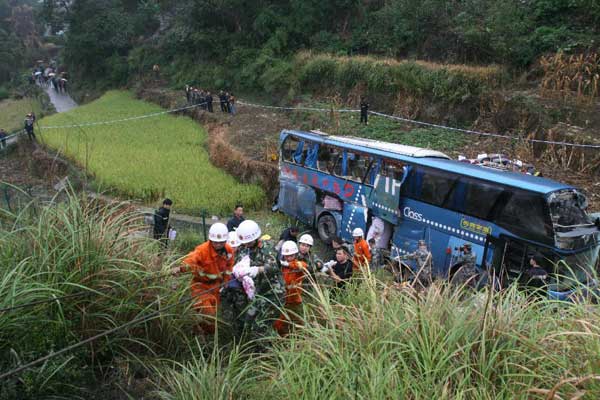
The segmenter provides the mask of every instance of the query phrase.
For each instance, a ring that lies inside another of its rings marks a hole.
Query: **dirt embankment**
[[[277,188],[278,168],[270,157],[277,154],[278,133],[283,129],[293,129],[297,125],[287,113],[247,107],[239,107],[235,116],[222,113],[218,110],[218,102],[215,102],[215,112],[211,114],[198,108],[184,111],[209,130],[208,148],[212,162],[244,182],[258,183],[272,192]],[[522,141],[510,141],[474,136],[461,153],[471,158],[480,153],[500,153],[532,163],[546,177],[580,187],[587,193],[592,211],[600,211],[600,180],[598,174],[600,167],[600,152],[595,149],[582,150],[559,146],[529,145]],[[529,138],[540,138],[542,124],[549,122],[541,120],[543,112],[535,112],[533,105],[526,109],[520,106],[524,100],[520,97],[517,102],[510,99],[495,100],[498,104],[487,109],[476,123],[476,128],[484,131],[505,132],[497,128],[518,125],[530,133]],[[157,88],[138,90],[137,96],[166,108],[181,107],[185,102],[183,92]],[[578,142],[590,132],[571,125],[558,123],[551,133],[551,139]]]
[[[226,171],[244,183],[258,184],[266,190],[270,197],[276,194],[278,178],[278,167],[276,163],[266,161],[264,157],[265,150],[271,147],[276,149],[277,138],[272,133],[272,126],[263,130],[257,130],[257,125],[260,121],[256,119],[256,115],[245,110],[241,110],[234,116],[220,112],[218,102],[214,102],[215,112],[209,113],[199,108],[194,108],[181,111],[181,113],[189,116],[208,130],[207,148],[211,162],[216,166]],[[166,109],[172,109],[184,106],[186,102],[181,93],[162,89],[146,89],[137,90],[136,97],[157,104]],[[255,150],[255,155],[242,150],[251,148]]]

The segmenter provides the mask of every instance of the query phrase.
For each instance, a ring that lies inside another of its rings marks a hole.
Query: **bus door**
[[[404,167],[403,175],[399,177],[391,174],[387,176],[380,171],[375,176],[373,184],[373,189],[367,201],[367,205],[374,215],[394,225],[398,225],[400,212],[399,212],[401,187],[408,175],[410,167]]]

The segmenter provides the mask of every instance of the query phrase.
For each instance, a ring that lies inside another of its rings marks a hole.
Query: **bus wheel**
[[[335,219],[332,215],[328,214],[323,214],[318,220],[317,227],[319,236],[321,240],[328,244],[331,243],[332,239],[337,235],[337,223]]]

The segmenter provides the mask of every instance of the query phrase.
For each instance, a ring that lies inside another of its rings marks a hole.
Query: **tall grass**
[[[472,399],[597,398],[600,394],[600,344],[600,310],[597,305],[556,303],[527,296],[514,287],[502,292],[467,293],[437,284],[422,294],[411,290],[398,291],[373,280],[352,286],[334,301],[327,291],[315,291],[315,300],[295,333],[285,338],[273,338],[273,351],[246,363],[246,368],[229,367],[224,358],[239,358],[240,353],[200,362],[196,359],[162,372],[159,392],[164,399],[204,398],[210,392],[215,393],[221,383],[211,368],[220,367],[219,376],[228,376],[228,395],[216,398],[274,398],[381,399],[401,398],[418,399]],[[180,384],[200,380],[204,385]],[[214,387],[206,389],[208,382],[213,382]],[[203,368],[193,368],[199,362]]]
[[[182,297],[183,291],[172,291],[160,276],[161,262],[157,259],[158,249],[156,243],[133,233],[142,229],[143,217],[123,204],[105,204],[87,201],[68,191],[62,200],[57,198],[47,206],[39,206],[32,202],[18,210],[0,209],[0,308],[20,306],[36,301],[56,298],[54,302],[0,313],[0,368],[3,372],[145,314],[175,303]],[[185,338],[181,331],[187,331],[191,323],[184,304],[156,319],[98,341],[71,354],[61,356],[0,384],[0,398],[33,398],[63,394],[68,397],[84,393],[81,388],[94,381],[97,370],[102,371],[116,359],[134,360],[146,354],[177,354]],[[58,299],[64,295],[78,294],[75,298]]]

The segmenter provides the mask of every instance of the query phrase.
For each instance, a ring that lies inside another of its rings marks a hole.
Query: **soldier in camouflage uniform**
[[[456,285],[462,285],[466,284],[471,287],[476,287],[478,272],[476,265],[476,254],[471,251],[471,244],[466,243],[460,248],[461,254],[456,260],[455,265],[459,266],[458,271],[454,275],[451,282]]]
[[[400,259],[408,259],[416,261],[416,269],[414,272],[414,280],[424,287],[426,287],[430,285],[432,281],[432,253],[428,250],[426,242],[423,240],[419,240],[418,244],[418,248],[415,252],[401,256]]]
[[[303,234],[299,239],[298,243],[299,251],[297,256],[297,260],[305,262],[307,265],[307,270],[309,274],[309,278],[304,280],[303,284],[306,289],[311,287],[311,282],[317,282],[317,277],[316,273],[323,267],[323,263],[316,255],[311,252],[312,247],[314,244],[314,240],[311,235],[307,234]]]
[[[260,240],[261,232],[255,221],[247,220],[240,224],[236,232],[239,241],[245,247],[238,249],[236,263],[246,255],[249,255],[255,288],[255,295],[253,299],[249,299],[244,290],[241,283],[236,279],[232,279],[232,283],[225,287],[222,292],[221,297],[223,312],[223,317],[231,326],[233,336],[240,339],[244,334],[253,339],[266,337],[273,333],[273,323],[278,317],[283,306],[285,293],[285,286],[283,282],[281,271],[277,263],[276,255],[271,247],[267,243]]]

